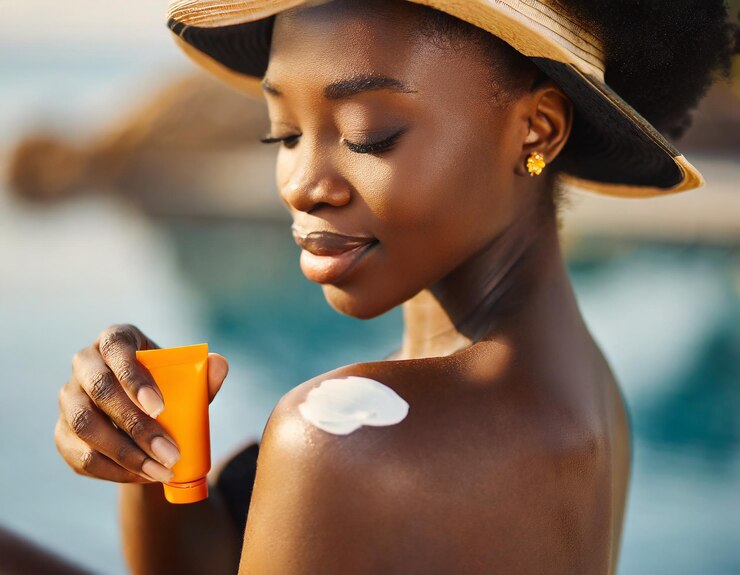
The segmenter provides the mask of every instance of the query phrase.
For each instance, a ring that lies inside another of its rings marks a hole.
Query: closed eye
[[[281,137],[275,137],[267,135],[259,139],[264,144],[282,143],[287,148],[293,148],[297,143],[300,135],[292,135]]]
[[[350,151],[361,154],[376,153],[380,153],[393,147],[397,142],[400,137],[407,129],[403,128],[387,138],[373,142],[352,142],[344,138],[342,140]],[[259,139],[264,144],[282,143],[286,148],[290,149],[296,146],[300,135],[292,135],[281,137],[276,137],[267,135]]]
[[[390,136],[390,137],[375,142],[359,143],[351,142],[343,138],[344,142],[350,151],[357,153],[367,154],[368,153],[378,153],[389,149],[395,145],[402,134],[405,132],[406,128],[403,128]]]

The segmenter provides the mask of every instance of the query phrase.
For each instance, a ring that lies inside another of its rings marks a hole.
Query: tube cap
[[[208,498],[208,486],[206,478],[202,478],[192,482],[163,484],[165,499],[171,503],[178,504],[194,503]]]

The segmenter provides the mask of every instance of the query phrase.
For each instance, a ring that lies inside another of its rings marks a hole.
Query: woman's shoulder
[[[583,489],[587,481],[601,481],[593,462],[598,461],[599,442],[576,417],[565,416],[535,394],[524,392],[512,369],[472,374],[465,358],[452,356],[417,360],[389,360],[348,365],[308,380],[286,394],[274,409],[264,433],[245,540],[244,561],[257,573],[270,562],[288,568],[291,550],[303,540],[315,545],[301,556],[321,572],[410,572],[419,568],[419,556],[409,550],[420,546],[437,564],[448,556],[453,570],[469,557],[478,558],[490,552],[492,537],[513,546],[507,560],[514,561],[535,536],[564,543],[552,534],[562,533],[564,516],[583,509]],[[309,394],[327,380],[353,377],[369,378],[391,389],[408,403],[408,415],[395,425],[364,426],[346,435],[325,432],[306,420],[299,411]],[[540,517],[538,525],[526,530],[524,523],[534,514]],[[506,566],[492,555],[484,560],[487,565]],[[517,538],[510,538],[517,528],[522,530]],[[357,561],[371,567],[359,569]],[[541,486],[533,491],[533,479]],[[381,559],[376,550],[385,549]]]
[[[468,457],[475,452],[478,463],[490,457],[490,465],[502,464],[509,458],[525,453],[545,456],[534,460],[543,465],[561,458],[595,458],[607,449],[605,443],[610,433],[604,410],[610,400],[611,374],[607,369],[598,382],[551,370],[536,371],[499,356],[505,352],[498,350],[498,362],[484,356],[484,362],[475,362],[472,354],[435,357],[410,360],[387,360],[349,364],[317,376],[297,386],[283,396],[274,409],[266,430],[266,439],[274,442],[275,447],[300,457],[324,455],[334,468],[349,466],[364,476],[375,472],[379,461],[393,466],[415,464],[425,473],[424,462],[436,465],[448,459],[452,466],[459,457],[460,469],[470,470],[474,467]],[[389,389],[408,405],[408,413],[395,423],[380,426],[366,425],[348,434],[335,434],[321,429],[305,417],[301,407],[324,382],[352,386],[356,377]]]
[[[352,438],[353,443],[369,438],[369,446],[385,443],[399,449],[410,447],[416,451],[429,446],[437,453],[446,448],[453,452],[460,449],[460,434],[465,433],[471,446],[476,439],[483,446],[496,439],[499,456],[509,441],[517,443],[516,447],[522,448],[526,442],[530,448],[575,453],[579,444],[586,451],[594,453],[600,440],[609,435],[607,410],[616,398],[612,392],[618,387],[607,364],[598,356],[586,366],[572,361],[561,361],[563,367],[536,361],[523,361],[504,346],[482,346],[452,355],[414,359],[389,359],[345,365],[307,380],[284,395],[273,410],[269,427],[301,427],[303,438],[311,438],[313,445],[319,445],[321,438],[336,445]],[[379,427],[367,426],[348,435],[333,435],[317,428],[302,416],[300,406],[306,402],[312,392],[328,381],[352,386],[354,377],[369,380],[391,390],[408,404],[408,414],[396,424]],[[511,430],[528,429],[528,433],[512,436]]]

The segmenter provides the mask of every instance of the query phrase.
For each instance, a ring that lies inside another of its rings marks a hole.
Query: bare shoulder
[[[592,551],[594,527],[605,532],[592,508],[602,500],[603,478],[600,467],[601,439],[589,431],[586,423],[517,384],[515,370],[472,376],[461,357],[357,363],[328,372],[299,385],[284,396],[273,411],[263,436],[239,574],[302,573],[489,573],[498,569],[512,569],[547,573],[597,572],[575,561]],[[299,408],[311,391],[325,381],[352,376],[370,378],[392,389],[410,405],[406,418],[394,425],[362,427],[344,436],[325,432],[302,417]]]

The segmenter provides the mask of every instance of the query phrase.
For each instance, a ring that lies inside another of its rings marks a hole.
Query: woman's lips
[[[313,282],[324,284],[337,282],[346,276],[372,249],[378,242],[374,240],[369,242],[365,242],[355,247],[341,251],[333,249],[331,255],[319,255],[306,249],[302,250],[300,257],[300,267],[305,276]]]
[[[377,240],[374,238],[368,237],[348,236],[326,231],[316,231],[303,236],[294,232],[294,237],[297,243],[304,249],[317,256],[328,256],[339,255],[353,249],[367,244]]]
[[[294,224],[292,228],[294,238],[297,244],[303,248],[300,258],[300,266],[304,274],[308,279],[317,283],[335,283],[347,275],[357,264],[378,242],[377,238],[364,236],[351,236],[323,230],[312,231],[306,234]]]

